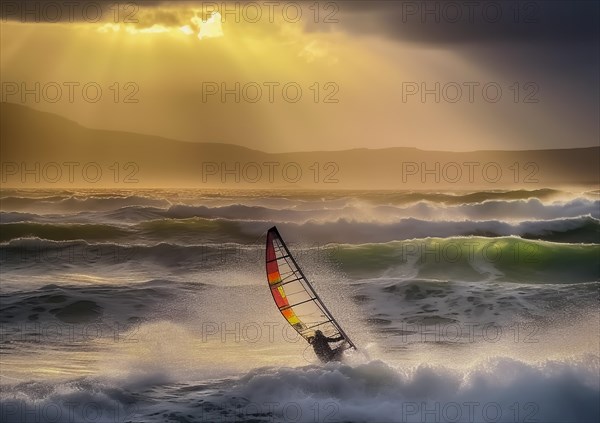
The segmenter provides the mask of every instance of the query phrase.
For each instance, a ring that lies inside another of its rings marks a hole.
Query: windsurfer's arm
[[[327,338],[327,341],[330,342],[338,342],[343,340],[345,339],[341,336],[340,336],[336,338]]]

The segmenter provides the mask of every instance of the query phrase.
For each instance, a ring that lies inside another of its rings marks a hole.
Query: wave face
[[[133,191],[3,190],[0,199],[0,304],[0,349],[3,359],[0,374],[0,420],[8,422],[220,422],[240,421],[489,422],[557,421],[584,422],[599,421],[600,370],[598,292],[600,285],[600,199],[597,191],[570,192],[551,189],[471,192],[286,192],[242,191],[236,192],[147,190]],[[345,363],[318,364],[310,349],[281,318],[264,284],[264,233],[276,224],[313,286],[361,350],[347,353]]]
[[[597,421],[600,414],[597,400],[598,384],[588,373],[595,370],[582,363],[560,363],[551,361],[535,366],[508,359],[489,361],[464,375],[433,366],[422,366],[410,371],[402,371],[378,361],[352,366],[329,365],[324,367],[311,366],[296,368],[262,368],[254,370],[238,379],[228,379],[212,382],[211,386],[199,385],[190,389],[178,384],[166,385],[163,389],[146,392],[141,402],[139,394],[134,393],[139,384],[147,384],[148,380],[128,380],[116,389],[104,381],[83,380],[50,386],[43,383],[28,383],[9,388],[7,392],[16,396],[5,415],[6,422],[22,422],[22,411],[37,403],[40,408],[52,408],[54,417],[63,417],[66,422],[68,417],[87,418],[85,404],[93,404],[98,421],[134,421],[157,422],[171,421],[194,422],[293,422],[350,421],[373,422],[420,422],[527,421]],[[157,383],[161,377],[154,376]]]

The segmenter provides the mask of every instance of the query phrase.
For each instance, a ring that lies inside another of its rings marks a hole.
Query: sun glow
[[[201,40],[208,38],[218,38],[224,36],[222,21],[222,15],[218,12],[213,12],[206,20],[197,15],[192,16],[188,23],[181,25],[178,24],[172,25],[161,24],[155,23],[148,27],[143,27],[130,23],[121,24],[108,22],[101,25],[96,30],[101,33],[116,32],[125,32],[131,34],[155,34],[175,32],[179,32],[188,36],[195,35]]]
[[[222,37],[224,34],[222,28],[221,14],[215,11],[207,20],[203,20],[197,17],[192,18],[192,22],[198,25],[199,29],[198,37],[199,39],[208,38],[213,38]]]

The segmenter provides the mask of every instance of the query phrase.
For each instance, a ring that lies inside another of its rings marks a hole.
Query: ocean
[[[1,190],[0,420],[7,422],[455,422],[593,422],[600,420],[600,315],[598,311],[600,271],[600,192],[596,190],[428,191],[353,191],[79,190]],[[317,292],[357,346],[341,363],[320,364],[309,345],[283,320],[270,295],[265,274],[265,232],[275,224]]]

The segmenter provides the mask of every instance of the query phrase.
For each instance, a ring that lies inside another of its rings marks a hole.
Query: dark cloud
[[[543,42],[574,42],[597,41],[599,36],[600,3],[596,1],[473,1],[466,0],[451,1],[347,1],[339,2],[338,25],[355,34],[376,34],[403,41],[443,45],[461,43],[465,44],[508,42],[536,43]],[[318,28],[319,24],[311,27]]]
[[[597,41],[600,33],[600,2],[593,0],[484,1],[472,0],[419,0],[415,1],[395,0],[319,1],[319,16],[315,16],[314,2],[279,0],[279,8],[288,3],[295,3],[304,5],[303,21],[310,31],[341,29],[355,35],[377,35],[408,42],[432,44],[464,44],[506,42],[538,43],[543,42],[582,42]],[[189,7],[198,7],[212,5],[223,6],[224,1],[170,1],[61,0],[53,1],[13,0],[3,1],[1,3],[0,15],[3,21],[9,20],[26,22],[87,21],[95,19],[97,9],[102,9],[103,20],[113,20],[115,4],[119,4],[123,12],[130,13],[137,9],[141,12],[159,6],[170,6],[185,5]],[[177,16],[165,11],[156,11],[151,22],[167,25],[177,22]],[[268,7],[264,0],[254,2],[234,1],[238,5],[249,3],[261,4],[266,13]]]
[[[574,111],[596,117],[588,119],[596,127],[592,130],[597,133],[598,93],[600,89],[599,73],[600,1],[477,1],[461,0],[457,1],[351,1],[339,2],[338,27],[349,33],[359,36],[371,35],[430,48],[450,50],[468,59],[493,78],[503,78],[509,81],[534,81],[546,96],[561,94],[564,104],[571,104]],[[311,30],[319,30],[323,26],[311,25]]]

